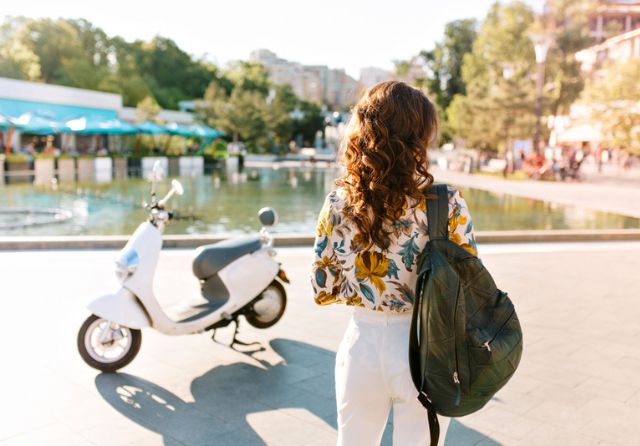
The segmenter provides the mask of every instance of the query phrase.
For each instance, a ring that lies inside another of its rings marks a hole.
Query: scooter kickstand
[[[236,317],[233,319],[235,328],[234,327],[234,332],[232,340],[230,345],[228,346],[233,349],[235,344],[236,345],[249,346],[255,345],[259,345],[260,343],[256,341],[254,342],[248,343],[241,341],[237,339],[237,335],[239,330],[239,319]]]

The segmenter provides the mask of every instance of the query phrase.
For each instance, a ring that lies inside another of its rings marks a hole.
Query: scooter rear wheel
[[[78,332],[77,341],[78,350],[83,360],[90,366],[104,372],[114,372],[130,363],[140,350],[141,342],[141,331],[110,322],[95,315],[91,315],[85,321]]]
[[[245,313],[245,317],[248,323],[254,327],[262,329],[268,328],[276,324],[282,317],[286,308],[287,299],[285,290],[282,284],[275,279],[257,298]]]

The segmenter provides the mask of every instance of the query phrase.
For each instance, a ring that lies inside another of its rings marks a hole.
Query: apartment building
[[[360,83],[363,88],[367,89],[377,84],[394,78],[393,73],[383,69],[376,67],[365,67],[360,70]]]
[[[588,73],[592,73],[600,68],[607,62],[611,61],[623,63],[635,58],[640,58],[640,28],[609,38],[601,43],[582,50],[576,53],[575,57],[581,64],[582,69]]]
[[[350,76],[342,69],[332,69],[325,65],[305,65],[280,58],[272,51],[265,49],[258,49],[251,53],[249,59],[263,64],[267,68],[270,78],[277,84],[289,83],[297,96],[307,99],[324,103],[334,108],[343,108],[357,101],[358,95],[360,90],[358,82]]]
[[[590,14],[589,21],[592,36],[599,43],[615,35],[628,32],[640,27],[640,1],[636,0],[600,0],[595,10]]]

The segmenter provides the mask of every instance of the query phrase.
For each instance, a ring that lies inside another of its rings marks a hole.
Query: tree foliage
[[[465,56],[462,68],[462,78],[466,85],[466,95],[459,94],[454,97],[449,112],[451,123],[457,134],[465,139],[470,146],[495,150],[506,150],[513,139],[528,138],[533,134],[534,116],[533,109],[535,85],[534,78],[530,73],[535,73],[535,60],[528,32],[534,17],[532,10],[523,2],[516,1],[506,4],[494,3],[479,30],[471,52]]]
[[[233,79],[233,85],[230,94],[222,83],[214,81],[209,85],[198,108],[198,112],[207,124],[223,130],[235,141],[244,141],[250,150],[258,151],[262,148],[285,149],[289,141],[301,134],[304,140],[312,140],[316,132],[322,128],[323,120],[319,106],[296,97],[290,85],[274,85],[269,81],[267,72],[263,66],[255,63],[233,63],[229,69],[223,73],[223,79]],[[293,110],[301,111],[302,119],[296,119]]]
[[[583,94],[582,101],[587,104],[592,111],[592,119],[601,124],[602,142],[611,146],[622,148],[633,154],[640,155],[640,82],[640,60],[633,59],[628,62],[608,65],[598,77],[588,83]]]
[[[195,60],[168,38],[157,37],[149,42],[138,41],[128,42],[118,36],[110,37],[101,29],[82,19],[32,19],[20,18],[6,18],[0,29],[0,75],[15,78],[118,93],[122,94],[125,105],[134,106],[147,96],[152,96],[163,108],[176,109],[180,100],[201,97],[209,83],[217,77],[217,68],[203,61]]]
[[[472,19],[463,19],[450,22],[446,24],[443,40],[437,43],[433,49],[428,51],[423,51],[419,54],[424,60],[428,71],[425,86],[434,97],[441,109],[446,110],[456,94],[466,94],[466,87],[461,73],[464,56],[472,50],[472,45],[476,38],[476,21]]]
[[[584,85],[579,62],[575,58],[575,53],[593,43],[588,24],[588,13],[594,6],[594,2],[590,0],[556,0],[550,12],[550,19],[555,25],[550,33],[553,42],[549,51],[546,63],[546,76],[545,89],[546,109],[548,113],[555,116],[568,113],[569,107],[579,97]]]

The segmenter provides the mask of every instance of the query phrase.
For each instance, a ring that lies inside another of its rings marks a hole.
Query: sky
[[[406,59],[425,49],[429,49],[441,38],[446,22],[461,18],[483,18],[494,0],[324,0],[320,1],[296,0],[173,0],[127,0],[21,0],[17,1],[1,0],[0,15],[8,16],[84,18],[101,28],[110,36],[119,35],[128,40],[140,39],[147,40],[159,35],[173,39],[181,48],[196,57],[203,57],[222,66],[232,60],[247,59],[253,49],[268,48],[283,58],[305,64],[327,65],[333,68],[345,68],[348,74],[358,79],[361,67],[374,66],[391,70],[393,60]],[[525,0],[539,11],[544,0]]]

